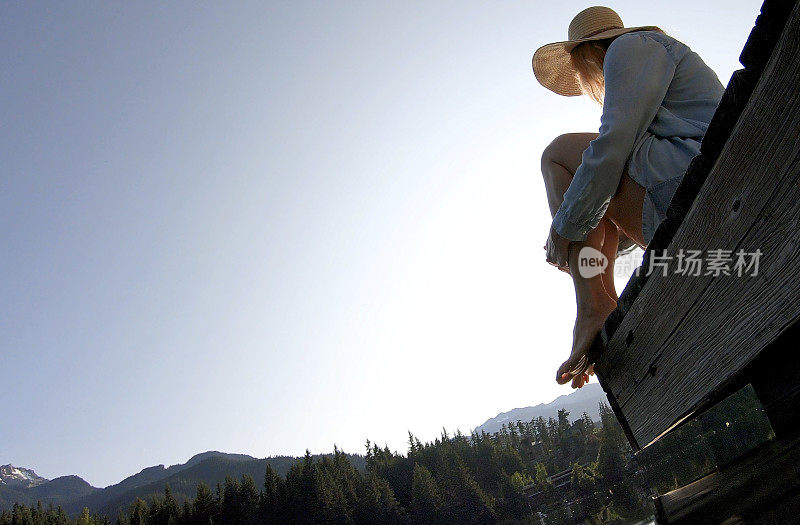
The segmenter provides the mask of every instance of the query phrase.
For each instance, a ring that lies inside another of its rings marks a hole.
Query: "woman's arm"
[[[651,124],[672,80],[676,66],[674,58],[662,43],[638,31],[620,36],[609,46],[604,63],[605,95],[599,135],[583,153],[581,162],[554,218],[552,227],[560,235],[572,241],[583,241],[588,233],[598,225],[619,185],[625,165],[637,141]]]

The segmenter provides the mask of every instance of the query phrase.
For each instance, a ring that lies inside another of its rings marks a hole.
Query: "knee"
[[[541,167],[543,176],[547,177],[548,167],[552,164],[557,164],[564,165],[565,152],[570,140],[570,134],[562,134],[553,139],[543,150],[541,160]]]
[[[558,165],[563,167],[572,174],[576,171],[582,160],[583,153],[590,145],[593,140],[597,138],[598,133],[578,132],[576,133],[567,133],[559,136],[552,140],[550,144],[544,150],[542,156],[542,164],[543,170],[550,170],[549,166]]]

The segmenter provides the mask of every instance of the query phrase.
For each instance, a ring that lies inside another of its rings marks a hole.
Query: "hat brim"
[[[583,39],[552,43],[543,46],[536,50],[532,58],[532,66],[535,77],[544,87],[560,95],[567,96],[577,96],[583,94],[577,76],[570,59],[570,51],[582,42],[601,40],[616,37],[629,32],[651,30],[658,30],[657,26],[640,26],[635,27],[611,29]]]

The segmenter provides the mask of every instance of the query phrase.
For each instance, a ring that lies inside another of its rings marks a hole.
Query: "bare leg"
[[[575,171],[580,163],[582,154],[591,140],[597,137],[597,133],[572,133],[558,137],[552,142],[545,151],[542,158],[542,169],[551,216],[555,215],[563,200],[563,196],[570,184]],[[601,223],[604,234],[597,237],[601,240],[599,249],[610,262],[603,273],[603,285],[609,297],[616,301],[617,296],[613,278],[614,266],[619,240],[619,232],[617,226],[610,219],[604,218]]]
[[[573,242],[570,246],[569,261],[575,292],[577,308],[576,317],[573,333],[573,341],[570,357],[559,368],[557,374],[557,381],[563,385],[571,379],[573,388],[578,388],[588,381],[589,363],[586,357],[594,339],[601,329],[607,317],[616,306],[616,300],[609,296],[603,282],[603,273],[589,278],[583,277],[578,270],[580,249],[587,246],[599,250],[601,246],[605,228],[601,224],[582,242]]]
[[[602,274],[602,279],[604,288],[608,294],[614,301],[618,301],[614,279],[614,268],[619,242],[619,228],[610,219],[604,218],[601,223],[604,227],[604,239],[601,251],[610,263],[608,265]]]
[[[572,243],[570,247],[569,263],[576,295],[577,311],[570,358],[562,364],[557,373],[557,381],[562,384],[572,380],[572,387],[580,387],[588,378],[586,372],[592,370],[586,358],[589,348],[608,315],[616,305],[616,293],[613,282],[613,265],[618,245],[620,229],[638,244],[643,245],[641,230],[641,211],[644,189],[636,183],[625,173],[602,221],[587,237],[585,241]],[[597,137],[596,133],[577,133],[559,136],[545,151],[542,158],[542,168],[551,215],[555,215],[575,172],[581,161],[581,156],[590,141]],[[602,252],[610,261],[605,273],[586,279],[577,272],[580,248],[589,246]]]

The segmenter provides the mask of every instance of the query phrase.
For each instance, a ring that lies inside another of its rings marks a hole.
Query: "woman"
[[[561,96],[587,95],[603,106],[599,133],[572,133],[557,137],[545,150],[542,157],[542,171],[553,221],[545,247],[547,262],[572,275],[576,294],[577,310],[571,355],[558,369],[556,379],[561,385],[571,380],[573,389],[584,385],[594,368],[587,360],[588,350],[617,301],[613,279],[614,257],[625,242],[647,247],[691,158],[699,152],[700,143],[724,90],[715,73],[687,46],[653,26],[625,28],[619,16],[611,8],[595,6],[578,13],[569,25],[568,41],[549,44],[538,49],[533,56],[533,71],[540,84]],[[601,275],[585,278],[578,271],[578,253],[587,246],[599,251],[610,261]]]

